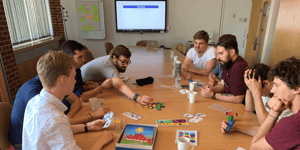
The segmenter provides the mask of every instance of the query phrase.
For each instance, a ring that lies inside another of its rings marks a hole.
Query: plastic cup
[[[195,99],[197,92],[194,92],[190,91],[187,95],[188,99],[189,97],[189,102],[191,103],[195,103]]]
[[[121,115],[116,115],[112,118],[114,119],[115,130],[119,131],[123,129],[123,125],[125,121],[122,117]]]

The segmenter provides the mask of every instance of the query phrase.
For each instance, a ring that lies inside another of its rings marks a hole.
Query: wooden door
[[[245,55],[245,59],[248,63],[250,65],[260,62],[262,51],[264,40],[265,34],[268,18],[268,12],[270,7],[269,7],[271,3],[271,0],[253,0],[252,3],[252,7],[250,20],[248,34],[246,49]]]
[[[300,58],[300,54],[299,50],[300,46],[300,1],[298,0],[281,0],[278,14],[276,26],[273,43],[272,48],[269,65],[271,65],[271,66],[275,64],[279,61],[289,57],[294,56],[299,59]]]

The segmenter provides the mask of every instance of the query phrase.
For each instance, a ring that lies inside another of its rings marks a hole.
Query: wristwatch
[[[215,100],[216,100],[216,93],[213,93],[212,97],[211,98]]]
[[[140,95],[136,94],[135,94],[133,98],[133,100],[137,102],[137,97]]]
[[[85,132],[88,132],[87,124],[85,122],[84,126]]]

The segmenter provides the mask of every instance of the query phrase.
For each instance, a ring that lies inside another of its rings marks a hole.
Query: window
[[[11,42],[13,46],[21,44],[26,42],[30,42],[41,39],[47,37],[52,36],[53,34],[51,18],[49,4],[49,0],[3,0],[4,9],[8,26]]]

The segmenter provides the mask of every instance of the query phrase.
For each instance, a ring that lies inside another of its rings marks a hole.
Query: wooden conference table
[[[143,117],[137,121],[131,119],[123,116],[125,123],[151,124],[155,125],[157,119],[189,119],[181,115],[185,113],[194,114],[198,112],[206,115],[203,120],[198,123],[193,123],[189,122],[189,126],[163,127],[158,127],[158,131],[154,150],[163,150],[168,149],[177,150],[177,145],[175,142],[176,133],[177,129],[188,130],[197,130],[198,137],[198,146],[195,146],[194,150],[201,149],[223,149],[235,149],[238,147],[249,149],[252,137],[236,132],[225,134],[221,134],[220,129],[222,120],[227,120],[227,116],[221,112],[207,107],[215,103],[231,109],[239,115],[233,118],[236,120],[236,124],[259,125],[257,118],[253,113],[246,112],[243,104],[235,104],[204,98],[200,95],[199,90],[196,99],[196,103],[193,104],[189,103],[187,96],[182,94],[177,90],[162,88],[159,85],[165,85],[170,86],[174,85],[174,78],[162,78],[162,75],[171,75],[173,58],[170,57],[170,51],[174,51],[174,56],[178,56],[178,60],[183,61],[185,56],[176,50],[172,49],[173,50],[150,49],[145,47],[129,47],[132,52],[131,62],[123,76],[130,76],[130,79],[125,83],[139,95],[147,95],[153,98],[155,102],[163,102],[166,108],[163,108],[159,111],[155,109],[148,109],[138,103],[134,102],[115,89],[114,88],[106,89],[100,97],[104,100],[104,106],[110,108],[117,116],[124,112],[129,111],[141,116]],[[103,131],[83,133],[74,135],[74,138],[79,147],[83,149],[87,149],[93,145],[100,136]],[[109,150],[115,149],[115,144],[122,131],[115,131],[113,123],[106,129],[113,132],[115,136],[113,141],[102,149]],[[154,79],[154,84],[142,86],[134,85],[136,79],[147,77],[151,75]],[[84,103],[82,108],[74,117],[81,116],[89,112],[93,112],[90,109],[89,103]],[[208,81],[207,77],[195,75],[193,75],[193,80],[199,79],[203,82],[207,83]],[[188,80],[182,79],[181,84],[188,84]]]

